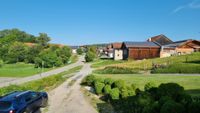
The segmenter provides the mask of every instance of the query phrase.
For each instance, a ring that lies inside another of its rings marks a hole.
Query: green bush
[[[99,82],[95,82],[94,86],[95,88],[96,94],[102,94],[103,89],[105,85],[104,83]]]
[[[78,48],[77,51],[78,55],[82,55],[83,53],[83,52],[82,48]]]
[[[148,82],[146,85],[145,83],[144,90],[147,91],[152,88],[155,87],[155,84],[151,82]]]
[[[121,90],[122,89],[126,88],[126,84],[125,81],[120,79],[120,80],[115,81],[112,86],[114,87],[112,88],[117,88]]]
[[[91,86],[95,85],[94,84],[94,82],[96,78],[94,75],[89,75],[84,79],[86,80],[82,83],[86,83],[86,85]]]
[[[194,102],[190,104],[188,109],[188,113],[200,113],[200,102]]]
[[[85,58],[86,62],[90,62],[94,60],[96,56],[94,55],[96,54],[90,51],[88,51],[85,56]]]
[[[112,85],[112,83],[115,81],[113,79],[109,78],[105,78],[104,81],[105,84]]]
[[[113,88],[112,90],[111,88],[110,94],[109,92],[111,99],[115,100],[118,99],[119,99],[120,93],[119,95],[120,92],[118,88]]]
[[[184,107],[180,104],[175,102],[175,101],[170,100],[166,102],[165,102],[163,106],[161,108],[160,113],[184,113],[185,112]]]
[[[118,67],[114,66],[107,66],[109,67],[105,67],[104,69],[95,70],[94,73],[105,74],[135,74],[139,72],[136,70],[131,69],[133,68]]]
[[[104,90],[104,94],[109,94],[111,90],[111,86],[109,85],[105,85]]]
[[[164,84],[161,84],[158,88],[158,95],[159,97],[166,96],[170,97],[171,98],[176,101],[180,101],[182,93],[183,95],[184,93],[184,88],[181,86],[175,83],[168,83]]]

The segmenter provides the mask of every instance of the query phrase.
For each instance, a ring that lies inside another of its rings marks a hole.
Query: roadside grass
[[[78,61],[78,55],[72,55],[70,58],[71,63],[74,63]]]
[[[16,91],[32,90],[37,91],[48,91],[56,87],[62,83],[67,79],[72,76],[74,75],[72,74],[81,70],[82,66],[78,66],[73,68],[72,68],[66,71],[62,72],[58,74],[43,78],[42,79],[29,82],[18,85],[11,85],[6,87],[0,88],[0,96],[4,95],[11,92]]]
[[[120,79],[125,80],[127,84],[133,84],[137,87],[135,88],[141,88],[139,89],[144,90],[144,88],[145,84],[150,83],[148,82],[155,84],[157,86],[158,86],[162,83],[168,83],[170,82],[177,83],[185,88],[185,89],[190,95],[195,96],[200,96],[200,76],[191,75],[165,75],[153,74],[149,75],[135,74],[93,74],[97,77],[102,78],[111,78],[116,80]]]
[[[103,67],[114,64],[118,64],[126,62],[127,61],[119,60],[117,61],[113,60],[109,59],[111,60],[97,59],[99,60],[94,61],[92,65],[90,66],[93,68],[98,68]]]
[[[28,64],[21,62],[18,63],[14,64],[5,64],[1,67],[0,68],[0,77],[25,77],[30,76],[41,73],[41,72],[45,72],[53,69],[59,68],[60,67],[52,68],[43,68],[43,71],[42,68],[35,68],[34,64]],[[78,60],[78,56],[77,55],[73,55],[70,59],[71,63],[64,65],[62,66],[70,65],[68,64],[74,63]]]
[[[94,94],[90,92],[83,87],[81,87],[81,91],[82,91],[86,100],[100,113],[114,113],[114,109],[113,109],[112,105],[100,99],[98,98],[100,97],[98,97]]]
[[[24,77],[40,73],[42,72],[42,69],[40,68],[36,68],[35,69],[34,64],[27,64],[23,63],[19,62],[21,63],[11,64],[4,64],[4,66],[0,68],[0,77]],[[51,70],[53,68],[45,68],[44,67],[43,72]]]

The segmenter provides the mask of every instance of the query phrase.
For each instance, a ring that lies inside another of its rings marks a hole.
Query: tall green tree
[[[25,61],[27,53],[27,45],[26,47],[23,43],[19,42],[14,42],[10,47],[8,51],[8,54],[7,58],[8,62],[12,63],[21,62]]]
[[[51,40],[49,36],[48,38],[48,35],[45,33],[39,33],[39,37],[37,39],[37,43],[44,47],[46,47],[47,46],[49,41]]]
[[[61,58],[63,63],[65,64],[68,63],[69,60],[71,56],[71,48],[67,47],[69,46],[65,46],[56,50],[57,56]]]

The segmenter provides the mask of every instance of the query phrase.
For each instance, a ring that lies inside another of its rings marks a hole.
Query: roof
[[[132,47],[161,47],[159,45],[153,42],[124,42],[124,43],[127,48]]]
[[[70,46],[71,49],[78,49],[80,47],[78,46]]]
[[[36,45],[36,43],[30,43],[26,42],[28,43],[23,43],[27,46],[32,47]]]
[[[112,43],[112,48],[116,49],[120,49],[122,47],[122,43],[116,42],[118,43]]]
[[[156,42],[160,44],[161,45],[165,45],[173,43],[174,42],[167,37],[165,35],[161,34],[162,35],[158,35],[150,38],[146,41],[152,42]]]
[[[195,41],[200,42],[200,41],[189,39],[185,40],[182,40],[171,43],[173,44],[164,45],[164,48],[175,48],[186,44],[192,41]]]

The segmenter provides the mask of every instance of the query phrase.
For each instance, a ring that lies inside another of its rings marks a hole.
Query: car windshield
[[[3,101],[1,101],[0,104],[0,110],[4,110],[10,108],[11,104],[11,102]]]

